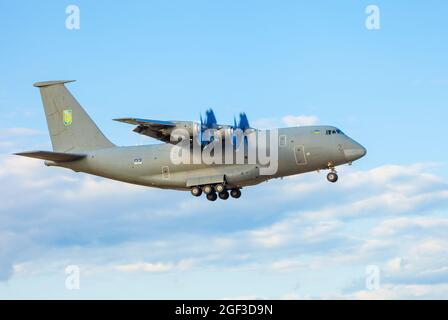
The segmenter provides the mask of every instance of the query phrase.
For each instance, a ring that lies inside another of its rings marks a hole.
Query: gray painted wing
[[[130,124],[138,125],[133,131],[138,133],[144,135],[160,140],[164,142],[170,142],[171,130],[177,125],[170,121],[155,120],[136,118],[118,118],[113,120]]]

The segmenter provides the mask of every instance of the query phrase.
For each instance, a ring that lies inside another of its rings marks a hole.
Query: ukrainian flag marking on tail
[[[72,110],[70,109],[65,109],[67,110],[63,110],[63,122],[65,126],[68,126],[72,124]]]

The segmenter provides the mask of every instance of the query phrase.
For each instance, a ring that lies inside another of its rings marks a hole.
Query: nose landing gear
[[[334,166],[333,162],[329,161],[331,162],[328,162],[328,168],[330,171],[327,175],[327,180],[332,183],[334,183],[338,180],[338,176]]]
[[[333,171],[327,174],[327,180],[330,182],[334,183],[338,180],[338,176],[336,172],[334,171]]]

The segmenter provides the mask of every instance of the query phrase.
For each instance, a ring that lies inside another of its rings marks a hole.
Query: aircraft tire
[[[209,201],[215,201],[217,198],[217,194],[214,192],[207,194],[206,197]]]
[[[229,194],[228,191],[224,190],[223,192],[218,193],[219,198],[223,200],[227,200],[229,198]]]
[[[203,188],[204,193],[208,195],[209,194],[214,192],[213,188],[211,188],[213,187],[209,185],[205,185]]]
[[[334,183],[338,180],[338,176],[335,172],[331,172],[327,174],[327,180],[330,182]]]
[[[230,195],[234,198],[238,198],[241,196],[241,192],[240,189],[232,189],[230,193]]]
[[[224,184],[217,184],[215,187],[215,191],[219,193],[221,193],[225,191],[225,187]]]
[[[191,194],[196,197],[199,197],[202,193],[202,189],[198,187],[194,186],[196,187],[192,187],[191,190]]]

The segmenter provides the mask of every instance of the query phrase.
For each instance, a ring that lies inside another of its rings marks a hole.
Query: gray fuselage
[[[199,179],[204,176],[204,184],[209,183],[206,177],[224,176],[228,186],[238,188],[253,185],[271,179],[324,169],[332,169],[337,166],[357,160],[366,154],[366,148],[347,136],[338,129],[331,126],[301,126],[278,129],[278,168],[274,174],[264,175],[260,173],[261,164],[173,164],[171,153],[173,145],[168,143],[149,145],[120,147],[116,146],[87,152],[87,157],[80,160],[66,163],[57,163],[50,161],[46,161],[47,165],[64,167],[77,171],[139,185],[168,189],[189,190],[192,185],[191,179]]]

